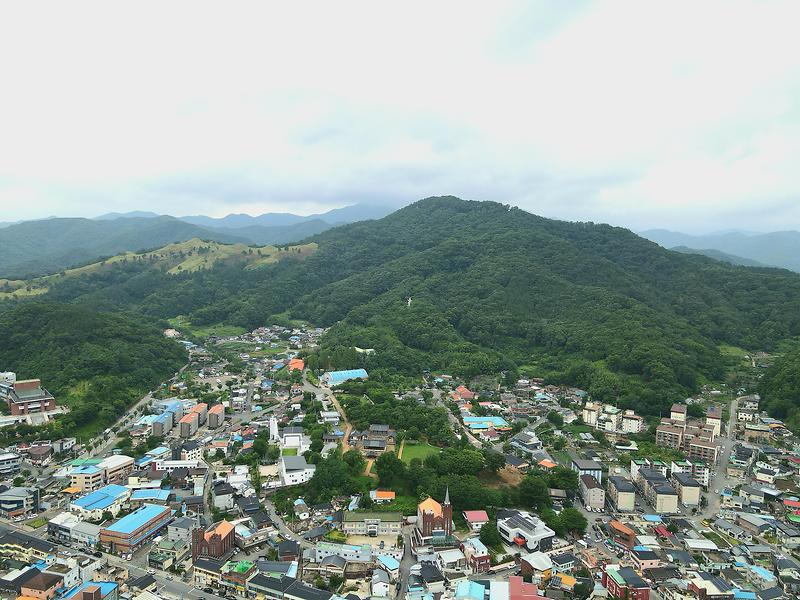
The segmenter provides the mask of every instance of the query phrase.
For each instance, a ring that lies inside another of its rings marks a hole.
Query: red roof
[[[488,522],[489,518],[487,512],[484,510],[473,510],[471,511],[464,511],[464,517],[468,522],[473,523]]]
[[[671,534],[663,525],[661,526],[656,527],[654,531],[660,536],[664,537],[668,537],[672,536],[672,532]]]
[[[788,458],[789,461],[795,464],[800,464],[800,457],[798,457],[792,456]]]
[[[785,498],[783,502],[786,507],[793,508],[800,508],[800,501],[797,501],[786,499]]]

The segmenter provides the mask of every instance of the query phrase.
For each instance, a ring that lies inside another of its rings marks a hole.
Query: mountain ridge
[[[597,400],[612,401],[652,415],[698,389],[702,383],[720,379],[726,363],[717,346],[722,343],[765,350],[800,332],[800,276],[786,271],[731,266],[709,258],[669,251],[627,230],[613,226],[549,220],[503,204],[438,197],[421,200],[379,220],[351,223],[312,236],[317,250],[300,261],[281,261],[253,271],[231,264],[198,272],[168,275],[139,262],[101,275],[91,275],[53,286],[46,298],[102,308],[133,310],[151,318],[165,319],[184,314],[195,325],[223,323],[252,329],[281,314],[332,327],[309,364],[325,368],[362,366],[417,374],[425,370],[445,371],[468,377],[481,373],[533,373],[586,388]],[[376,353],[367,357],[353,352],[353,346],[376,348]]]

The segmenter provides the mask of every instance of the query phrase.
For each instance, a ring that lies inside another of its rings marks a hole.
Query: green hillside
[[[2,369],[16,372],[19,378],[39,378],[60,404],[69,406],[71,411],[49,426],[53,435],[87,435],[101,430],[112,422],[145,393],[167,379],[185,363],[185,351],[181,345],[165,338],[160,330],[129,316],[110,313],[98,313],[76,306],[28,302],[0,314],[0,363]],[[17,433],[25,434],[28,425],[0,429],[0,440],[6,445]]]
[[[786,271],[739,267],[702,257],[668,251],[624,229],[603,225],[549,220],[496,203],[467,201],[445,197],[425,199],[379,220],[342,226],[313,237],[317,251],[256,269],[224,263],[199,272],[169,276],[140,263],[54,285],[47,297],[103,308],[131,308],[149,316],[163,318],[185,315],[196,326],[220,323],[251,328],[265,323],[272,314],[283,313],[321,325],[334,325],[315,360],[338,367],[361,365],[416,374],[428,368],[464,375],[509,370],[513,374],[518,365],[535,365],[538,372],[588,388],[599,400],[615,400],[653,415],[710,379],[721,378],[727,359],[718,351],[718,343],[764,350],[800,331],[800,276]],[[369,358],[347,349],[354,345],[378,350]]]

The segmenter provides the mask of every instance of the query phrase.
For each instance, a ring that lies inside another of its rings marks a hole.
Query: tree
[[[482,526],[479,536],[480,541],[488,548],[498,548],[502,546],[502,539],[497,529],[497,525],[495,521],[490,521]]]
[[[13,479],[13,484],[15,487],[19,487],[24,485],[26,483],[26,479],[24,477],[18,476]]]
[[[495,473],[505,466],[505,457],[501,454],[493,450],[488,449],[484,449],[483,453],[485,468],[491,472]]]
[[[563,426],[564,422],[563,418],[561,414],[555,411],[551,411],[547,413],[547,420],[555,426],[559,428]]]
[[[572,508],[564,508],[558,516],[564,530],[575,535],[583,535],[585,532],[588,525],[588,521],[579,510]]]
[[[348,466],[351,472],[356,475],[361,474],[365,467],[366,461],[364,457],[357,449],[352,448],[342,455],[342,459]]]
[[[525,506],[539,510],[550,505],[549,491],[547,483],[541,477],[530,474],[525,476],[519,485],[520,500]]]
[[[389,485],[395,481],[401,481],[405,475],[406,469],[405,464],[397,456],[394,452],[385,452],[376,459],[373,467],[378,475],[379,480],[382,485]]]

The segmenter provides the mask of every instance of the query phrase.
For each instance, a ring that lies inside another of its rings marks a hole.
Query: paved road
[[[400,588],[396,597],[399,600],[406,596],[409,576],[411,567],[417,562],[412,553],[412,544],[410,531],[411,527],[405,527],[403,533],[404,549],[404,553],[400,563],[399,574]]]
[[[483,449],[483,443],[472,435],[468,428],[464,427],[458,418],[454,415],[450,409],[445,403],[443,399],[441,390],[437,389],[433,389],[432,392],[434,399],[437,405],[442,407],[446,410],[449,421],[454,432],[461,432],[472,446],[478,449]]]
[[[267,497],[264,501],[264,507],[267,513],[273,521],[276,527],[283,537],[298,542],[302,548],[314,548],[316,545],[306,540],[288,528],[281,516],[278,513],[273,503]]]
[[[715,490],[721,490],[725,487],[736,485],[738,482],[728,477],[727,472],[727,467],[732,449],[735,442],[736,416],[738,404],[738,398],[731,400],[729,411],[729,419],[726,428],[722,431],[718,441],[722,449],[719,462],[715,467],[716,474],[709,482],[709,492],[707,495],[708,506],[704,510],[698,513],[702,518],[709,518],[714,516],[719,512],[721,501],[721,497],[719,493],[715,493]]]

